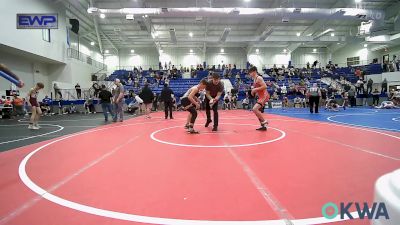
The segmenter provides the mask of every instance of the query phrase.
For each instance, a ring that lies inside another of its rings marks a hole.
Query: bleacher
[[[366,75],[371,74],[378,74],[382,73],[382,68],[380,64],[371,64],[362,66],[338,68],[330,74],[326,72],[321,71],[321,69],[311,69],[311,74],[306,76],[312,78],[309,80],[310,86],[314,83],[319,83],[322,88],[328,88],[328,85],[320,82],[321,77],[325,76],[329,76],[337,80],[341,75],[347,80],[354,84],[359,79],[354,73],[355,68],[360,68]],[[209,70],[200,70],[196,72],[196,78],[184,79],[180,77],[180,71],[178,71],[178,77],[180,78],[170,80],[170,87],[174,92],[177,97],[181,96],[191,87],[199,83],[200,80],[204,78],[209,74]],[[240,69],[231,69],[230,73],[231,75],[229,79],[234,87],[238,87],[239,100],[245,97],[245,91],[251,86],[253,81],[247,78],[245,72]],[[131,91],[135,93],[139,93],[141,88],[144,84],[144,78],[146,78],[152,89],[157,95],[162,91],[164,83],[162,81],[157,85],[156,79],[150,76],[151,71],[146,70],[141,73],[142,77],[139,82],[139,87],[135,87],[131,85],[125,85],[126,90]],[[290,84],[289,79],[296,85],[299,85],[301,80],[300,76],[293,76],[290,78],[286,72],[283,80],[278,80],[272,77],[264,77],[264,81],[273,81],[281,88],[284,84],[289,91]],[[117,78],[121,80],[124,84],[128,79],[129,73],[133,71],[121,70],[117,70],[106,79],[111,81]],[[239,73],[242,82],[241,85],[237,85],[236,73]],[[268,92],[272,95],[275,90],[273,86],[268,86]],[[220,74],[221,78],[223,78],[223,70],[219,69],[212,71]],[[263,69],[264,74],[270,74],[271,69]],[[166,73],[166,70],[156,70],[155,73],[163,72]],[[307,70],[303,68],[299,71]],[[289,96],[289,98],[293,98],[295,96]]]

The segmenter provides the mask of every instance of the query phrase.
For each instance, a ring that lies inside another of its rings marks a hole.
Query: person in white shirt
[[[225,93],[224,100],[224,105],[223,109],[228,109],[230,110],[231,108],[230,103],[231,105],[231,100],[230,93],[229,91],[226,95]]]
[[[243,109],[249,109],[249,99],[247,95],[246,98],[243,99],[242,102]]]
[[[287,95],[287,88],[284,84],[281,88],[281,93],[285,95],[286,93]]]
[[[297,95],[294,99],[294,107],[297,108],[301,108],[302,99],[298,96]]]

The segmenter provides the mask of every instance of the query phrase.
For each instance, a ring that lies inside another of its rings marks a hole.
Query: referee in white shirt
[[[314,113],[314,104],[315,106],[315,113],[318,113],[320,97],[321,95],[321,91],[316,82],[315,84],[314,82],[313,86],[308,89],[309,103],[310,109],[310,113]]]

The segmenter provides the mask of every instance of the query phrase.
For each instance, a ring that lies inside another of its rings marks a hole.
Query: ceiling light
[[[193,49],[190,49],[190,53],[193,53]]]
[[[147,14],[143,17],[148,18],[148,15]]]
[[[338,45],[342,44],[338,42],[337,45]]]
[[[296,32],[296,36],[298,36],[298,37],[302,34],[298,32],[297,34]]]
[[[316,51],[317,53],[317,49],[313,49],[314,54]]]
[[[259,49],[256,49],[256,53],[258,54],[259,53]]]
[[[100,18],[104,19],[106,17],[105,14],[100,14]]]
[[[222,53],[224,53],[224,49],[222,47],[220,51]]]
[[[108,54],[109,54],[109,50],[105,50],[105,53]]]
[[[284,49],[283,52],[286,53],[287,51],[287,49]]]
[[[193,33],[191,31],[189,34],[190,37],[193,37]]]
[[[244,0],[244,2],[250,2],[252,0]]]
[[[336,35],[333,33],[331,33],[331,36],[334,37]]]
[[[133,49],[129,52],[134,53],[135,51]]]
[[[367,48],[368,46],[368,44],[364,44],[364,48]]]
[[[95,45],[95,42],[94,43],[93,41],[89,43],[93,46]]]
[[[127,14],[126,16],[126,20],[134,20],[134,15],[132,14]]]
[[[355,0],[356,3],[358,3],[362,2],[362,0]]]

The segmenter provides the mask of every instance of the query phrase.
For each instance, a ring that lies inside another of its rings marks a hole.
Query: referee
[[[314,83],[312,87],[310,89],[309,87],[308,93],[309,99],[310,113],[314,113],[314,104],[315,106],[315,113],[318,113],[319,108],[319,104],[321,93],[321,91],[317,84],[318,83]]]
[[[213,73],[212,75],[212,79],[208,81],[206,88],[206,99],[205,97],[206,109],[207,121],[204,127],[208,127],[211,122],[213,122],[211,119],[211,108],[212,108],[214,116],[214,122],[212,131],[217,131],[218,129],[218,102],[223,92],[224,88],[223,84],[220,79],[220,77],[217,73]]]

